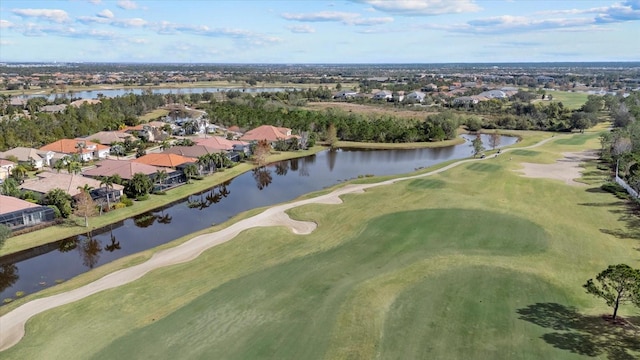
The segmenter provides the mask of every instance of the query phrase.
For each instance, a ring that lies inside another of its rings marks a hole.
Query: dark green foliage
[[[1,249],[4,244],[5,240],[11,236],[11,230],[6,225],[0,224],[0,247]]]
[[[600,298],[604,299],[607,305],[613,308],[613,313],[612,317],[615,321],[620,304],[632,303],[640,307],[640,270],[632,268],[625,264],[611,265],[596,276],[596,281],[590,279],[583,286],[588,293]]]
[[[51,205],[57,207],[60,213],[61,217],[66,218],[72,213],[72,209],[71,205],[72,199],[70,195],[62,189],[57,188],[51,190],[44,195],[41,200],[41,205]]]
[[[153,183],[151,179],[146,174],[140,173],[136,173],[130,180],[125,183],[124,191],[127,196],[134,198],[147,194],[151,191],[153,187]]]

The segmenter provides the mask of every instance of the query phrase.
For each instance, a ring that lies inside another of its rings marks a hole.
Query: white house
[[[374,92],[373,99],[376,100],[386,100],[388,101],[392,99],[392,92],[388,90],[382,90],[375,93]]]
[[[406,95],[406,99],[410,101],[419,102],[423,102],[425,98],[425,93],[418,91],[414,91]]]

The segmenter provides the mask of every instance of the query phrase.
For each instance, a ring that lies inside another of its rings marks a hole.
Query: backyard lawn
[[[632,231],[626,204],[599,188],[597,169],[590,165],[590,185],[568,185],[559,180],[521,177],[522,163],[553,163],[565,153],[599,148],[598,132],[561,136],[537,148],[514,151],[477,162],[465,163],[438,174],[368,189],[365,193],[342,195],[343,204],[308,204],[287,211],[292,218],[316,222],[318,227],[309,235],[296,235],[284,227],[259,227],[244,231],[234,239],[206,251],[194,260],[152,271],[140,279],[40,314],[27,323],[25,338],[2,354],[3,359],[63,358],[68,359],[167,358],[256,359],[580,359],[587,357],[623,359],[640,357],[640,334],[632,327],[613,327],[601,318],[610,311],[603,302],[585,293],[582,285],[610,264],[624,263],[639,268],[639,237]],[[61,285],[67,289],[103,274],[99,268]],[[620,314],[640,327],[640,311],[624,305]]]

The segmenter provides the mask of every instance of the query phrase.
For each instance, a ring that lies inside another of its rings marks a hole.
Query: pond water
[[[289,201],[307,193],[313,192],[362,175],[392,175],[412,172],[418,168],[426,167],[450,160],[471,157],[470,136],[465,135],[465,144],[441,148],[405,150],[348,150],[324,151],[312,156],[275,163],[259,169],[245,173],[223,184],[163,207],[89,233],[0,258],[0,299],[15,298],[18,291],[30,294],[122,257],[163,244],[185,235],[225,221],[241,212],[255,208]],[[501,137],[500,146],[513,145],[518,139],[514,137]],[[484,146],[489,149],[487,135],[483,135]]]
[[[98,98],[98,94],[109,98],[131,94],[140,95],[146,90],[139,88],[126,88],[122,89],[104,89],[85,91],[61,93],[52,94],[48,91],[44,90],[39,94],[21,95],[12,96],[21,99],[28,99],[38,97],[46,97],[48,101],[52,101],[58,98],[72,98],[93,99]],[[273,92],[279,92],[288,90],[292,91],[296,88],[269,87],[261,88],[242,88],[200,87],[195,88],[166,88],[150,89],[153,94],[201,94],[207,92],[211,93],[231,91],[237,91],[250,93]]]

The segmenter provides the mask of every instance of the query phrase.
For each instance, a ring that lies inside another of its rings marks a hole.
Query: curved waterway
[[[18,291],[30,294],[63,281],[119,258],[158,246],[188,234],[225,221],[241,212],[255,208],[289,201],[302,195],[334,185],[339,182],[365,175],[392,175],[409,173],[419,168],[427,167],[450,160],[471,157],[470,136],[465,136],[466,143],[450,147],[403,150],[351,150],[324,151],[314,155],[280,162],[245,173],[225,183],[163,207],[105,227],[84,235],[75,236],[56,242],[0,258],[0,299],[15,298]],[[513,145],[518,139],[514,137],[501,137],[500,146]],[[488,136],[483,135],[483,141],[488,149]]]

